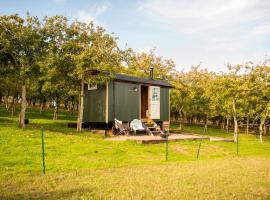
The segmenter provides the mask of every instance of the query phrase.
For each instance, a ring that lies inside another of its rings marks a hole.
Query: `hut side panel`
[[[113,81],[109,81],[108,88],[108,122],[113,122],[115,117],[114,118],[115,114],[115,107],[114,103],[115,95],[114,90],[115,92],[115,82]]]
[[[84,110],[83,121],[86,122],[105,122],[106,120],[106,87],[105,83],[104,85],[98,85],[96,90],[87,90],[85,91],[84,104]]]
[[[131,121],[134,119],[139,119],[139,104],[140,100],[139,91],[140,91],[139,84],[135,84],[123,82],[115,82],[114,85],[114,91],[115,117],[120,120],[123,121]]]
[[[169,88],[161,87],[160,90],[160,120],[163,121],[169,121]]]

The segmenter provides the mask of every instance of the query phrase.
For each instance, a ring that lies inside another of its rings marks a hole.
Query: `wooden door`
[[[160,119],[160,87],[154,86],[150,86],[149,89],[149,93],[148,97],[149,101],[148,100],[149,104],[149,114],[151,119]]]

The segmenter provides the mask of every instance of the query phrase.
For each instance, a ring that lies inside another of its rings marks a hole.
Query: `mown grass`
[[[233,136],[233,131],[230,130],[228,134],[225,130],[223,130],[211,127],[208,127],[208,129],[207,133],[204,133],[204,127],[201,125],[184,125],[182,131],[179,130],[179,124],[178,124],[174,122],[174,123],[171,124],[171,130],[174,131],[181,132],[183,134],[188,133],[204,135],[215,136],[226,138],[232,138]]]
[[[19,129],[16,124],[17,117],[11,118],[4,109],[0,107],[0,199],[140,199],[266,199],[270,198],[270,142],[268,137],[262,145],[255,136],[241,134],[239,146],[240,154],[236,156],[236,144],[228,142],[215,142],[203,141],[199,161],[196,157],[199,141],[169,142],[169,161],[165,161],[165,144],[144,145],[129,141],[110,141],[104,140],[104,136],[86,131],[78,134],[75,129],[65,127],[66,123],[76,121],[76,116],[63,111],[58,121],[52,121],[52,111],[47,111],[40,115],[37,109],[29,109],[27,115],[31,123],[23,130]],[[41,126],[45,127],[46,175],[42,175],[41,156]],[[184,132],[201,133],[202,127],[185,127]],[[209,134],[220,136],[225,134],[216,129],[209,129]]]

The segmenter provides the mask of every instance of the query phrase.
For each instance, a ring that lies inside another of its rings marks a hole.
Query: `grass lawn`
[[[265,142],[261,144],[255,136],[240,134],[239,156],[236,155],[236,144],[228,142],[215,142],[203,141],[199,161],[196,157],[199,141],[182,141],[169,143],[169,161],[165,161],[165,144],[157,144],[145,145],[130,141],[110,141],[104,140],[104,136],[86,131],[78,134],[75,129],[67,128],[65,123],[76,121],[76,117],[62,111],[58,121],[52,121],[52,112],[48,111],[40,115],[36,109],[28,109],[27,117],[31,123],[23,130],[19,129],[16,124],[17,117],[11,118],[4,108],[0,106],[0,199],[270,199],[270,139],[266,137]],[[41,126],[45,127],[46,175],[42,175],[41,156]],[[216,129],[209,128],[209,135],[232,137],[232,134],[227,134]],[[184,132],[197,133],[202,133],[203,127],[185,127]],[[173,125],[173,129],[178,128]]]

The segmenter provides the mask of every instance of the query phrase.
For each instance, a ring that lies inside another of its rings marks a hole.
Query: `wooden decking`
[[[125,141],[129,140],[136,141],[139,143],[147,144],[150,143],[161,143],[166,141],[165,139],[160,137],[161,136],[148,136],[145,135],[141,136],[118,136],[110,138],[105,139],[107,140],[116,141]],[[169,141],[188,140],[199,140],[201,139],[213,141],[225,141],[230,142],[234,141],[232,139],[216,137],[204,136],[200,135],[184,134],[176,134],[172,133],[169,137]]]

